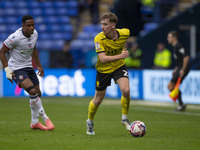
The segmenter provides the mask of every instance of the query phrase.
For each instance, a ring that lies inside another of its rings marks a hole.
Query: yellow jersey
[[[106,55],[111,56],[121,54],[124,48],[125,43],[128,38],[130,34],[130,33],[129,29],[123,28],[125,29],[116,29],[117,32],[119,37],[115,40],[112,40],[105,36],[103,32],[101,32],[94,38],[95,46],[97,54],[102,52],[105,52]],[[98,72],[103,73],[111,73],[115,71],[117,69],[125,64],[125,60],[123,59],[116,60],[111,62],[103,63],[102,63],[97,55],[97,59],[96,68]]]

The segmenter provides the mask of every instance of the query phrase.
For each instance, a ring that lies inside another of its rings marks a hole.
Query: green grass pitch
[[[48,116],[49,116],[56,127],[54,131],[47,131],[31,130],[29,126],[31,118],[29,104],[29,98],[16,98],[0,98],[0,150],[130,150],[138,149],[143,150],[196,150],[200,149],[200,106],[196,105],[188,105],[186,112],[177,113],[173,111],[176,105],[171,103],[158,103],[138,101],[132,101],[130,106],[129,117],[130,121],[142,120],[146,124],[147,128],[147,134],[143,137],[132,137],[130,133],[126,131],[124,126],[121,125],[121,109],[119,100],[112,99],[105,99],[98,111],[95,117],[95,128],[96,135],[92,136],[86,135],[86,124],[88,104],[91,98],[76,98],[64,97],[60,98],[56,97],[53,98],[43,97],[43,105]]]

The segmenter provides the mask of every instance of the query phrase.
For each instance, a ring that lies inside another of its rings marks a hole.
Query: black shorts
[[[110,73],[101,73],[97,71],[96,78],[96,90],[98,91],[102,91],[106,89],[108,85],[109,87],[111,84],[111,79],[113,78],[115,82],[120,78],[124,77],[128,78],[128,72],[126,67],[125,65],[115,70],[114,72]]]
[[[32,82],[34,85],[35,86],[39,85],[39,81],[35,72],[33,69],[34,68],[21,68],[23,69],[15,70],[14,72],[16,79],[14,79],[14,80],[19,87],[20,87],[20,83],[26,79],[29,78]]]
[[[172,83],[176,84],[177,80],[178,80],[179,74],[180,69],[178,69],[173,75],[171,81]],[[184,79],[188,74],[190,70],[191,69],[186,69],[183,76],[181,80],[181,84]]]

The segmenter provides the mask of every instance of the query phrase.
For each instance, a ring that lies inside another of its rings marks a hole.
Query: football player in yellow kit
[[[95,114],[105,95],[107,86],[111,84],[112,77],[117,84],[118,84],[122,94],[121,100],[122,112],[122,120],[121,122],[126,128],[128,131],[130,128],[130,124],[128,118],[128,113],[130,101],[130,97],[129,80],[128,73],[126,68],[124,59],[128,57],[129,53],[126,48],[124,48],[125,43],[128,38],[130,34],[130,30],[125,28],[123,29],[116,29],[116,24],[118,20],[117,16],[113,13],[109,12],[105,14],[100,18],[102,31],[96,36],[94,40],[98,59],[96,66],[97,71],[96,78],[96,86],[95,95],[89,104],[88,113],[88,118],[86,122],[87,128],[86,133],[90,135],[95,135],[94,128],[94,118]]]

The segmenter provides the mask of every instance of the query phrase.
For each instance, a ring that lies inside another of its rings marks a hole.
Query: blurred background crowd
[[[129,49],[130,55],[126,60],[126,64],[129,68],[140,69],[169,69],[173,68],[174,64],[172,57],[173,49],[167,42],[167,33],[172,30],[177,30],[180,34],[180,40],[186,50],[190,55],[191,59],[191,69],[200,69],[200,18],[200,0],[0,0],[0,43],[1,45],[6,38],[17,29],[21,27],[21,16],[28,14],[33,16],[35,20],[35,27],[39,34],[37,45],[41,62],[44,68],[94,68],[97,59],[94,44],[94,38],[101,30],[101,26],[99,23],[99,19],[102,14],[109,11],[114,12],[119,18],[117,28],[129,28],[131,34],[126,45]]]

